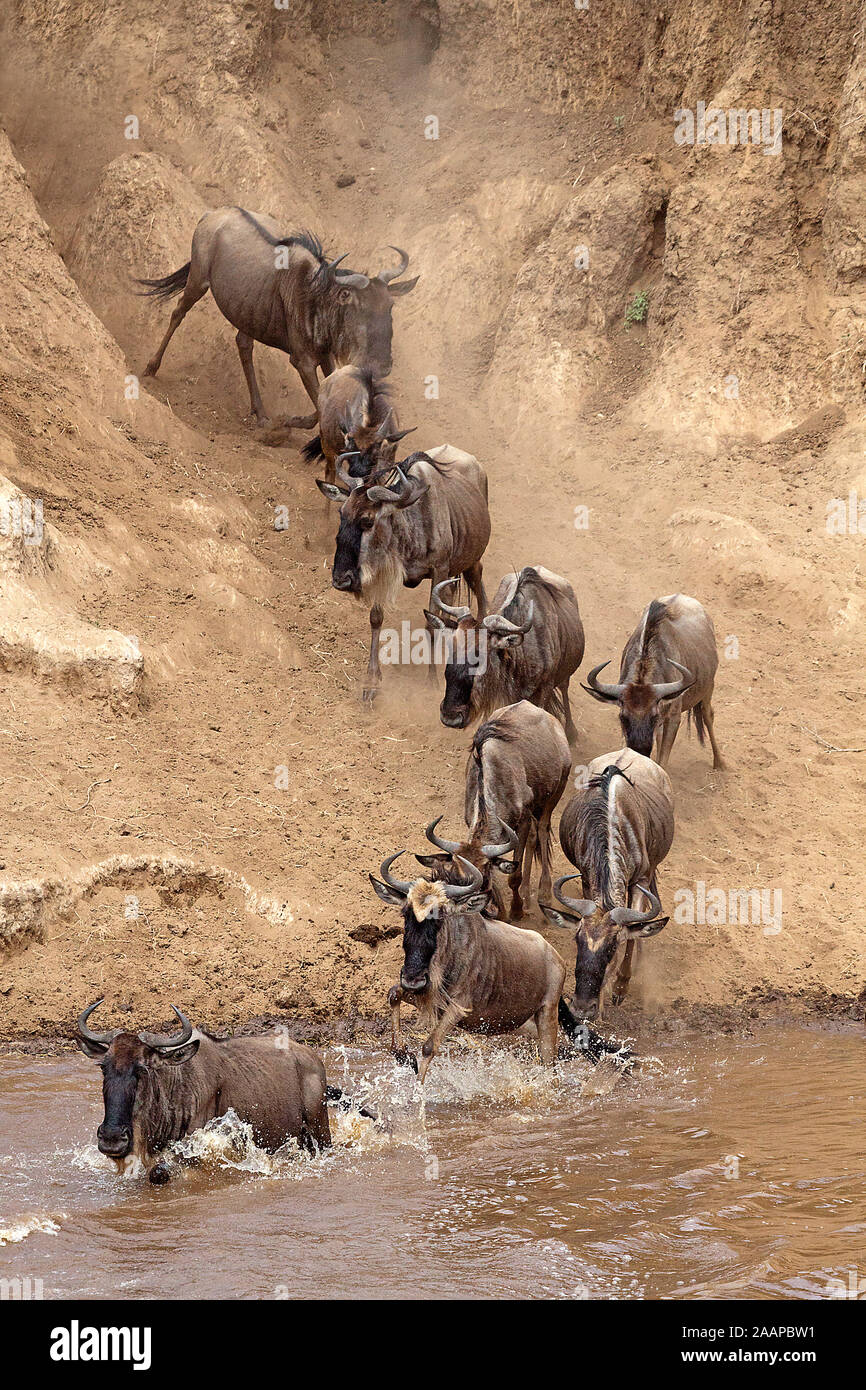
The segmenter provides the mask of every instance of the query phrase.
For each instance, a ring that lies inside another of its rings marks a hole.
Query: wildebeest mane
[[[585,790],[596,795],[582,797],[575,826],[576,840],[584,845],[586,854],[584,865],[585,878],[593,883],[593,890],[601,899],[600,906],[608,911],[614,904],[611,898],[611,883],[608,838],[609,816],[609,798],[614,777],[621,776],[632,786],[634,785],[622,769],[615,764],[610,764],[599,774],[590,779]]]
[[[308,229],[302,229],[280,237],[273,236],[253,215],[243,208],[237,207],[244,219],[272,246],[298,246],[305,250],[318,261],[320,268],[327,263],[322,243],[316,235]]]

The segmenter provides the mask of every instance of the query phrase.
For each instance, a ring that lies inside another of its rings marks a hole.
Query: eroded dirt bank
[[[398,963],[397,921],[373,897],[365,876],[394,847],[421,848],[424,822],[442,810],[459,826],[466,738],[438,724],[438,697],[420,669],[391,670],[373,713],[360,709],[357,686],[366,651],[367,615],[328,584],[333,532],[296,435],[286,449],[267,449],[251,423],[232,331],[208,298],[182,324],[156,383],[136,382],[168,315],[132,294],[131,275],[163,275],[185,262],[196,217],[207,207],[237,202],[316,229],[331,252],[375,269],[390,242],[408,247],[420,286],[395,309],[395,397],[421,448],[448,441],[475,452],[489,470],[494,531],[485,566],[489,590],[506,569],[541,562],[573,581],[585,620],[589,664],[615,656],[648,598],[682,588],[707,603],[721,643],[716,726],[730,770],[714,774],[708,756],[681,733],[672,760],[679,823],[660,884],[668,906],[679,889],[782,890],[782,923],[673,923],[647,948],[627,1020],[817,1009],[863,1017],[866,935],[861,895],[863,536],[827,533],[827,504],[866,487],[862,28],[858,5],[794,7],[775,17],[756,2],[735,15],[708,5],[639,7],[616,19],[558,4],[293,6],[290,12],[234,1],[161,6],[145,27],[126,2],[64,8],[19,5],[5,25],[0,173],[6,215],[0,237],[0,501],[42,500],[43,541],[0,526],[3,834],[0,856],[0,1032],[8,1038],[64,1032],[84,1002],[107,993],[106,1019],[165,1020],[171,998],[208,1027],[234,1028],[252,1019],[376,1017]],[[784,111],[782,152],[675,145],[673,109],[701,102]],[[574,686],[580,762],[618,745],[616,720]],[[256,351],[263,391],[274,414],[303,410],[301,389],[278,354]],[[648,322],[625,329],[625,309],[639,291],[649,296]],[[392,617],[421,620],[420,589]]]

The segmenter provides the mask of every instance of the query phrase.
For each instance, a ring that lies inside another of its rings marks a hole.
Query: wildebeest
[[[282,236],[274,218],[237,207],[225,207],[203,214],[193,234],[191,260],[167,277],[141,281],[146,293],[164,301],[183,291],[163,340],[145,369],[145,376],[156,376],[168,343],[187,313],[210,289],[222,313],[237,330],[236,341],[250,395],[251,409],[260,425],[268,424],[253,366],[253,345],[259,342],[287,353],[315,407],[318,399],[318,369],[327,377],[337,366],[353,364],[371,367],[377,376],[387,376],[391,369],[392,311],[394,298],[411,292],[419,278],[397,281],[408,265],[408,255],[397,248],[401,264],[372,276],[339,268],[345,254],[329,262],[318,239],[309,230]],[[284,423],[309,429],[317,422],[317,414],[290,419]]]
[[[465,818],[470,835],[461,842],[446,841],[436,832],[441,816],[427,827],[427,837],[441,852],[437,855],[416,856],[423,865],[442,871],[458,856],[479,868],[498,915],[520,920],[528,894],[533,854],[540,860],[539,898],[549,898],[551,887],[550,860],[551,816],[568,782],[572,755],[560,721],[526,699],[494,711],[475,733],[466,769]],[[507,913],[492,871],[494,866],[507,874],[512,901]]]
[[[550,905],[540,904],[550,922],[576,931],[575,993],[570,1008],[563,1001],[563,1025],[602,1015],[608,992],[618,1004],[627,992],[636,942],[661,930],[669,919],[658,915],[661,909],[657,891],[657,867],[669,851],[674,835],[674,807],[671,781],[659,764],[627,748],[592,760],[587,769],[588,780],[567,805],[560,820],[560,841],[564,854],[579,872],[556,881],[555,894],[568,910],[563,912]],[[561,884],[580,876],[584,899],[563,897]]]
[[[365,478],[378,468],[395,461],[397,443],[412,430],[398,430],[395,411],[384,383],[376,378],[369,368],[346,366],[337,369],[321,383],[318,396],[319,434],[302,449],[302,455],[309,463],[322,457],[325,461],[325,477],[330,484],[335,482],[337,460],[344,461],[349,478]]]
[[[104,1118],[97,1131],[98,1148],[124,1171],[148,1171],[154,1181],[166,1180],[167,1172],[157,1158],[166,1147],[231,1109],[251,1126],[256,1144],[272,1152],[292,1138],[311,1151],[328,1147],[331,1141],[326,1102],[328,1095],[324,1064],[312,1049],[285,1038],[277,1048],[274,1037],[214,1039],[198,1029],[172,1004],[183,1030],[171,1036],[115,1030],[96,1034],[88,1026],[88,1018],[103,1001],[99,999],[80,1014],[77,1042],[84,1054],[98,1061],[103,1073]]]
[[[455,884],[421,878],[413,882],[394,879],[390,866],[403,851],[398,851],[381,864],[381,880],[368,876],[377,894],[386,903],[402,907],[404,960],[398,984],[389,991],[392,1021],[392,1046],[399,1061],[409,1059],[401,1029],[400,1005],[404,999],[420,1009],[431,1030],[422,1047],[419,1076],[422,1083],[432,1059],[452,1027],[483,1034],[500,1034],[514,1031],[534,1020],[542,1062],[551,1064],[556,1058],[558,1009],[566,972],[565,962],[539,933],[483,917],[481,910],[488,900],[480,872],[465,860],[456,861],[464,876],[464,883]]]
[[[700,602],[682,593],[651,601],[622,652],[619,684],[603,684],[596,679],[608,662],[592,668],[583,688],[597,700],[619,704],[619,718],[629,748],[650,757],[655,739],[657,763],[667,766],[683,712],[694,719],[699,741],[703,745],[705,726],[713,749],[713,767],[719,769],[725,767],[715,739],[712,697],[718,661],[713,623]]]
[[[494,598],[491,613],[473,618],[469,608],[446,603],[435,586],[430,603],[437,609],[426,614],[433,627],[450,627],[459,638],[449,650],[445,673],[446,689],[440,708],[441,722],[449,727],[462,728],[478,717],[484,718],[496,707],[526,699],[563,719],[569,744],[575,742],[578,734],[572,719],[568,692],[569,680],[582,661],[585,643],[584,632],[574,591],[568,581],[538,565],[504,576]]]
[[[332,586],[363,600],[370,607],[371,647],[363,694],[365,701],[373,700],[380,684],[379,639],[385,608],[394,604],[402,587],[414,588],[425,579],[431,580],[431,591],[450,575],[462,576],[476,600],[480,616],[486,612],[481,559],[490,537],[486,474],[474,457],[445,445],[429,453],[416,452],[396,466],[379,469],[367,479],[346,479],[341,485],[316,480],[325,497],[342,502],[332,573]]]

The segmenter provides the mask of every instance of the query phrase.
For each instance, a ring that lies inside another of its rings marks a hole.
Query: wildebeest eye
[[[339,302],[344,303],[350,302],[352,295],[352,291],[347,288],[342,288],[339,294]]]

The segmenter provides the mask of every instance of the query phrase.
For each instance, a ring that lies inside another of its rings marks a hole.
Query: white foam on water
[[[35,1232],[54,1235],[60,1232],[60,1222],[66,1220],[66,1213],[55,1213],[51,1215],[41,1214],[23,1214],[11,1220],[8,1225],[0,1225],[0,1246],[19,1244]]]

